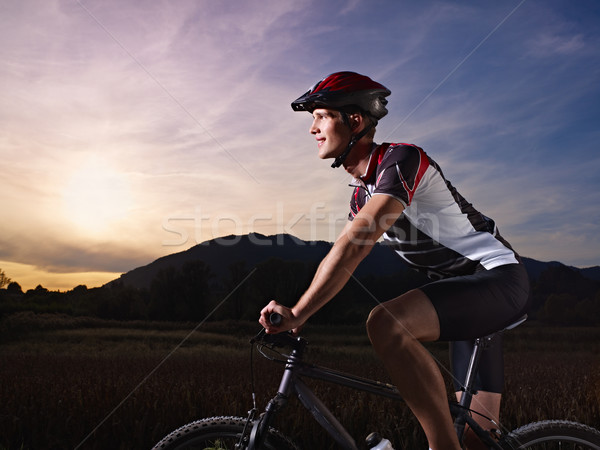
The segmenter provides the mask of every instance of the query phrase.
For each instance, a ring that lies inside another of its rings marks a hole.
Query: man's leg
[[[471,407],[477,414],[472,414],[475,420],[483,429],[490,430],[498,428],[502,394],[504,382],[503,336],[499,333],[492,341],[482,354],[475,383],[476,394],[472,398]],[[463,392],[458,390],[464,383],[474,345],[474,340],[467,340],[450,343],[450,355],[452,371],[455,378],[455,384],[457,400],[460,401]],[[486,449],[474,434],[467,427],[464,440],[467,449],[472,450]]]
[[[493,392],[480,391],[472,397],[471,409],[486,417],[483,417],[477,414],[472,414],[475,421],[483,428],[487,430],[491,430],[496,428],[499,421],[499,417],[501,401],[501,394]],[[468,450],[485,450],[487,447],[468,429],[466,429],[464,441]],[[459,402],[463,392],[456,392],[457,399]],[[491,420],[495,422],[494,424]]]
[[[388,302],[378,305],[371,313],[367,322],[367,329],[372,345],[386,367],[394,384],[423,427],[430,446],[433,450],[461,450],[455,433],[448,405],[446,389],[443,378],[437,364],[427,350],[422,346],[421,342],[437,340],[440,334],[440,327],[436,310],[426,295],[421,290],[416,289]]]

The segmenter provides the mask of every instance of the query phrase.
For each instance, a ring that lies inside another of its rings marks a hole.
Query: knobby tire
[[[503,449],[511,450],[600,450],[600,432],[593,428],[579,423],[562,420],[549,420],[529,424],[515,430],[508,435],[500,443]]]
[[[169,434],[158,443],[152,450],[234,450],[235,446],[239,441],[245,426],[247,418],[226,416],[222,417],[214,417],[195,421],[183,426]],[[270,428],[265,443],[264,450],[298,450],[294,443],[275,429]]]

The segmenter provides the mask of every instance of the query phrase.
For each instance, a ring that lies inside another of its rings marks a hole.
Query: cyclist
[[[388,89],[368,77],[352,72],[337,72],[323,79],[291,104],[294,111],[308,111],[314,117],[309,132],[316,138],[319,158],[334,159],[332,167],[343,166],[354,178],[348,222],[327,255],[320,264],[309,287],[294,306],[289,308],[272,301],[261,312],[260,323],[270,333],[298,329],[318,310],[336,295],[346,283],[360,262],[382,235],[407,264],[428,274],[432,282],[374,307],[367,320],[367,331],[375,351],[382,360],[393,381],[422,426],[432,449],[460,449],[448,409],[444,381],[438,366],[420,342],[440,340],[466,341],[501,329],[523,314],[528,298],[528,278],[519,257],[500,235],[493,220],[478,212],[445,178],[439,166],[418,146],[407,144],[375,144],[374,137],[376,124],[387,114]],[[480,392],[475,398],[488,416],[499,414],[501,384],[484,376]],[[484,375],[502,368],[501,352],[495,351],[482,370]],[[284,317],[279,326],[271,325],[268,318],[275,311]],[[453,369],[460,372],[467,365],[460,352],[453,352],[459,361]]]

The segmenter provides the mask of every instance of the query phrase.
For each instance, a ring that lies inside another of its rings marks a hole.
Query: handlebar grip
[[[277,326],[281,323],[282,319],[282,317],[280,314],[276,313],[271,313],[269,317],[269,320],[272,325]]]

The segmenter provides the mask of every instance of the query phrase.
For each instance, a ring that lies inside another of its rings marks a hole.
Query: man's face
[[[318,154],[321,159],[334,158],[340,155],[346,148],[351,138],[351,129],[344,123],[340,111],[318,108],[313,111],[313,123],[309,130],[316,138],[319,151]]]

